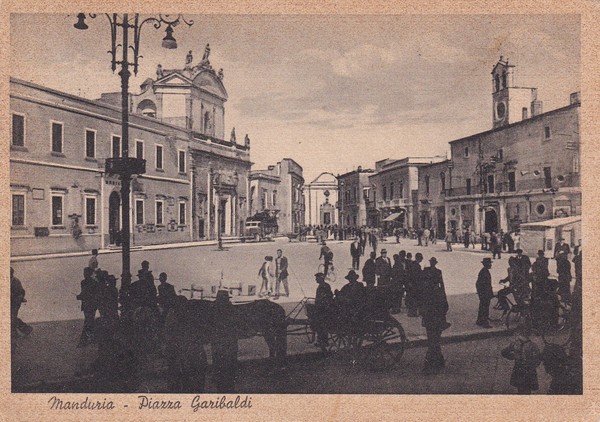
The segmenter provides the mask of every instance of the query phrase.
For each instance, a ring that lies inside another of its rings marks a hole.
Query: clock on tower
[[[492,69],[493,97],[493,128],[499,127],[514,123],[531,117],[529,110],[536,98],[536,88],[517,87],[514,83],[514,71],[515,65],[509,63],[508,59],[504,60],[502,55],[499,60]]]

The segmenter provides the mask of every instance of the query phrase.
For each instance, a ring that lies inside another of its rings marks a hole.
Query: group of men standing
[[[83,271],[84,278],[81,282],[81,291],[76,298],[81,301],[81,309],[84,315],[84,324],[78,347],[84,347],[96,340],[96,315],[98,311],[106,327],[115,327],[119,320],[119,302],[121,302],[124,311],[131,311],[140,307],[147,307],[156,311],[161,317],[162,322],[169,310],[174,306],[177,296],[173,285],[167,282],[167,274],[163,272],[159,276],[160,285],[156,288],[153,273],[149,270],[149,261],[143,261],[137,275],[137,279],[119,294],[116,284],[116,277],[99,268],[97,256],[99,252],[94,249],[88,265]]]

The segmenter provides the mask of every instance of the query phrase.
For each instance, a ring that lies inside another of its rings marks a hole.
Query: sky
[[[158,62],[165,68],[183,68],[188,50],[193,50],[195,64],[201,59],[206,43],[211,45],[210,62],[215,69],[224,68],[224,84],[230,97],[225,106],[225,139],[235,126],[238,139],[249,133],[253,169],[264,168],[284,158],[294,158],[303,168],[307,184],[323,171],[342,173],[358,167],[372,168],[377,160],[410,156],[447,155],[449,141],[490,129],[492,125],[492,82],[490,72],[501,55],[515,65],[515,81],[519,86],[536,87],[545,111],[568,105],[570,93],[580,90],[580,21],[578,15],[354,15],[328,16],[286,15],[197,15],[185,17],[194,21],[193,27],[176,26],[174,34],[179,46],[175,51],[161,48],[164,31],[148,25],[142,30],[139,73],[130,82],[131,92],[138,92],[140,83],[148,77],[154,77]],[[20,15],[11,15],[11,76],[91,99],[98,98],[100,92],[120,91],[120,78],[110,70],[110,35],[108,22],[103,15],[86,20],[90,28],[85,32],[74,29],[75,15]]]

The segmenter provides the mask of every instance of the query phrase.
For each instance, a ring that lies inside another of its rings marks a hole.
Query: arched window
[[[144,115],[149,117],[156,118],[156,106],[154,102],[148,99],[147,99],[140,102],[137,107],[137,113],[140,114]]]

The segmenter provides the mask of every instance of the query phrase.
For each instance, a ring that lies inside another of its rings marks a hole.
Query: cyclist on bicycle
[[[497,293],[498,301],[503,310],[507,311],[510,307],[506,298],[511,292],[517,304],[521,307],[527,306],[529,304],[531,291],[529,285],[528,274],[524,274],[521,269],[519,263],[515,257],[511,257],[509,260],[508,276],[504,279],[500,280],[500,284],[505,284],[506,286]]]
[[[319,261],[322,257],[324,260],[324,269],[323,273],[326,277],[327,276],[330,266],[332,266],[333,257],[333,253],[328,246],[327,246],[325,241],[324,240],[320,252]]]

